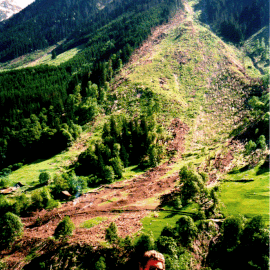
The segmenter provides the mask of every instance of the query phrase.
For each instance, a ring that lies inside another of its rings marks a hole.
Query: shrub
[[[114,182],[115,176],[114,171],[112,167],[113,166],[105,166],[104,170],[103,168],[102,176],[105,181],[107,182],[105,183],[110,183]]]
[[[95,264],[95,265],[94,269],[97,270],[106,270],[106,264],[105,259],[102,255]]]
[[[39,180],[40,184],[44,185],[48,184],[51,177],[49,173],[47,172],[41,172],[39,176]]]
[[[206,219],[205,211],[202,209],[198,209],[197,213],[196,214],[194,219],[198,220],[202,220]]]
[[[2,169],[1,173],[3,176],[7,176],[11,173],[11,169],[9,168],[6,168]]]
[[[87,186],[89,187],[93,187],[98,185],[102,180],[97,177],[98,176],[93,175],[89,175],[89,177],[87,179]]]
[[[190,244],[193,240],[197,234],[198,230],[192,218],[188,216],[183,216],[177,221],[176,225],[177,224],[176,228],[178,232],[180,239],[182,245],[183,243],[183,246],[186,246]]]
[[[181,190],[182,201],[183,205],[185,205],[190,201],[195,200],[200,194],[201,193],[205,193],[205,190],[204,183],[201,176],[195,172],[192,168],[187,168],[189,167],[185,166],[183,167],[182,167],[179,173],[179,178],[180,176],[181,183],[183,183]]]
[[[0,234],[0,245],[1,249],[6,248],[12,245],[15,240],[22,235],[23,231],[23,225],[20,218],[16,215],[12,213],[9,212],[5,214],[0,218],[0,229],[1,227]]]
[[[117,231],[117,227],[115,223],[113,221],[107,229],[106,228],[105,238],[108,242],[112,244],[117,242],[118,238],[119,239]]]
[[[256,143],[251,140],[246,144],[245,149],[246,150],[245,153],[248,154],[249,154],[256,149],[257,146]]]
[[[0,180],[0,188],[5,188],[9,187],[9,181],[8,177],[1,177]]]
[[[118,179],[122,178],[123,174],[123,169],[124,169],[121,159],[119,157],[115,157],[111,159],[110,158],[110,162],[114,171],[115,175]]]
[[[12,210],[13,205],[12,204],[4,195],[0,195],[0,207],[1,215],[2,215],[8,212],[11,212]]]
[[[150,250],[153,250],[155,247],[155,243],[154,238],[151,232],[150,234],[142,233],[135,244],[135,252],[139,255],[137,256],[143,255],[146,251]]]
[[[47,187],[42,188],[44,189],[34,191],[31,196],[32,203],[31,208],[35,209],[33,210],[45,208],[47,209],[51,209],[59,206],[59,203],[52,198],[50,191]]]
[[[178,249],[177,245],[175,241],[172,237],[162,236],[160,236],[157,241],[156,243],[157,249],[159,252],[164,253],[170,255],[171,255],[176,258],[177,258]]]
[[[172,226],[170,225],[166,225],[163,229],[161,233],[161,236],[165,236],[169,237],[176,238],[177,234],[177,233],[176,229]]]
[[[258,138],[257,143],[258,147],[263,150],[265,150],[267,148],[266,139],[264,135],[262,135]]]
[[[67,180],[62,177],[63,176],[58,174],[54,177],[53,181],[53,185],[54,184],[52,188],[52,192],[55,197],[59,196],[59,195],[61,192],[69,189],[69,186]]]
[[[56,228],[53,237],[54,235],[55,239],[66,239],[67,237],[72,235],[75,228],[75,226],[73,222],[71,221],[69,216],[65,216],[62,221],[60,221]]]
[[[223,242],[226,246],[227,248],[231,248],[239,244],[239,240],[242,233],[242,231],[244,227],[244,220],[241,216],[237,217],[232,216],[234,217],[229,217],[224,221],[222,225],[223,235]]]
[[[15,213],[19,215],[24,214],[26,213],[31,203],[30,197],[29,199],[25,194],[21,194],[21,195],[15,197],[16,199],[16,201],[14,205],[13,204],[13,209]]]
[[[173,207],[177,209],[183,208],[182,207],[182,202],[180,198],[178,197],[176,197],[172,202]]]
[[[175,258],[174,258],[171,256],[167,254],[164,254],[165,260],[166,270],[180,270],[179,263],[179,261]]]
[[[12,170],[14,171],[22,167],[23,165],[23,163],[15,163],[17,164],[13,164]]]

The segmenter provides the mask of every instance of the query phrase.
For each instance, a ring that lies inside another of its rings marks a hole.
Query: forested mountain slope
[[[3,62],[36,50],[45,48],[52,45],[74,33],[79,36],[82,31],[94,32],[99,28],[122,14],[127,13],[135,9],[138,13],[151,8],[163,2],[158,0],[148,1],[124,1],[120,0],[106,1],[90,0],[92,1],[81,0],[65,1],[67,0],[51,1],[40,0],[34,2],[23,10],[18,14],[10,19],[0,24],[0,61]]]
[[[4,167],[13,163],[24,162],[45,157],[65,148],[73,139],[77,138],[79,130],[77,125],[84,124],[94,118],[99,112],[108,108],[106,93],[109,89],[107,84],[129,58],[131,54],[151,32],[151,28],[167,20],[178,4],[177,2],[161,3],[139,13],[135,10],[110,22],[111,23],[101,28],[96,32],[91,32],[84,39],[86,43],[85,49],[66,62],[57,67],[39,66],[25,69],[3,72],[0,76],[1,85],[0,100],[2,108],[0,117],[1,125],[1,137],[0,142],[2,162],[0,166]],[[12,154],[16,148],[17,156]],[[47,147],[53,145],[57,147]]]
[[[20,185],[12,194],[0,196],[1,225],[12,219],[16,233],[7,238],[1,230],[1,267],[9,269],[138,269],[138,261],[145,250],[156,249],[164,254],[167,270],[192,269],[268,269],[269,255],[269,233],[264,224],[269,222],[269,146],[268,77],[261,75],[247,55],[235,47],[226,43],[198,20],[199,16],[192,8],[196,1],[181,2],[162,2],[154,7],[124,14],[102,27],[95,33],[85,31],[82,36],[72,35],[56,49],[56,54],[67,51],[77,45],[81,46],[76,55],[69,60],[56,66],[41,66],[4,72],[0,74],[2,89],[0,102],[4,109],[1,113],[1,148],[2,160],[1,185],[7,193],[14,184]],[[23,223],[24,236],[18,235]]]

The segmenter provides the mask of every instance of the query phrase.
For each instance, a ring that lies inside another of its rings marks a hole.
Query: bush
[[[181,188],[182,203],[184,207],[188,202],[196,200],[197,197],[201,194],[205,193],[205,186],[202,178],[199,174],[194,171],[191,166],[187,167],[188,166],[185,166],[180,169],[179,174],[180,179],[183,184]]]
[[[32,202],[31,207],[33,210],[46,208],[47,209],[51,209],[59,206],[59,203],[52,198],[50,191],[47,187],[42,188],[44,189],[34,191],[31,196],[31,198]]]
[[[15,197],[16,199],[16,201],[14,205],[13,204],[13,209],[15,213],[19,215],[26,214],[29,207],[31,203],[30,197],[29,199],[25,194],[21,194],[21,195]]]
[[[236,217],[232,216],[234,217],[229,217],[224,221],[222,225],[223,237],[223,242],[226,246],[227,248],[231,248],[239,244],[239,240],[243,230],[244,226],[244,221],[243,217]]]
[[[177,234],[177,233],[176,229],[172,226],[170,225],[166,225],[163,229],[161,233],[161,236],[165,236],[169,237],[176,238]]]
[[[182,207],[182,202],[180,198],[178,197],[176,197],[172,202],[173,207],[177,209],[183,208]]]
[[[103,168],[102,176],[105,181],[107,182],[105,183],[110,183],[114,182],[115,176],[114,171],[112,167],[113,166],[105,166],[104,170]]]
[[[1,249],[3,249],[11,246],[15,240],[23,234],[23,225],[20,218],[16,215],[12,213],[9,212],[5,214],[0,218],[0,229],[1,227],[0,234],[0,245]]]
[[[202,209],[198,209],[197,213],[196,214],[194,219],[197,220],[202,220],[206,219],[205,211]]]
[[[59,222],[59,223],[56,228],[53,237],[54,235],[55,239],[66,239],[67,237],[72,235],[75,228],[75,226],[73,222],[71,221],[69,216],[65,216],[63,220]]]
[[[49,181],[51,178],[50,174],[47,172],[41,172],[39,176],[39,180],[40,184],[45,185],[49,183]]]
[[[257,142],[258,148],[263,149],[261,150],[265,150],[267,148],[266,139],[264,135],[262,135],[258,138]]]
[[[3,215],[8,212],[11,212],[12,210],[13,205],[4,195],[0,195],[0,207],[1,215]]]
[[[54,177],[53,181],[53,185],[54,184],[52,188],[52,192],[54,196],[55,197],[60,196],[58,195],[62,193],[61,192],[69,189],[68,181],[62,177],[63,176],[58,174]]]
[[[146,251],[155,249],[155,243],[154,238],[152,234],[148,234],[144,233],[142,234],[141,234],[137,241],[135,245],[135,251],[138,256],[142,256]]]
[[[251,153],[252,151],[256,150],[257,145],[256,144],[256,143],[251,140],[246,144],[245,149],[246,151],[245,152],[247,155]]]
[[[193,240],[197,234],[198,230],[192,218],[188,216],[183,216],[177,221],[176,225],[177,224],[176,228],[178,232],[180,239],[182,245],[183,243],[183,246],[186,246],[190,244]]]
[[[171,237],[164,236],[160,236],[157,241],[156,243],[157,249],[159,252],[167,254],[173,256],[175,258],[177,258],[178,250],[177,244],[176,244],[175,240]]]
[[[94,269],[97,270],[106,270],[106,264],[105,259],[102,255],[97,262],[96,261]]]
[[[118,238],[117,227],[115,223],[113,221],[107,229],[106,228],[105,238],[108,242],[112,244],[118,242],[116,241],[120,238]]]
[[[5,188],[9,187],[9,181],[8,177],[1,177],[0,180],[0,188]]]
[[[17,170],[23,166],[23,163],[15,163],[17,164],[13,164],[12,170],[14,171]]]

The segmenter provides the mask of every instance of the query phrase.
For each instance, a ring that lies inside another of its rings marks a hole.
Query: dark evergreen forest
[[[110,95],[109,82],[122,66],[129,58],[131,54],[151,32],[151,28],[168,20],[176,6],[180,5],[180,1],[166,1],[156,0],[154,1],[138,1],[125,10],[123,5],[119,16],[107,25],[102,27],[97,31],[100,21],[94,23],[85,27],[84,32],[75,33],[64,43],[55,50],[56,54],[86,41],[85,49],[67,62],[56,67],[42,66],[4,72],[0,73],[0,101],[1,105],[0,120],[0,149],[1,157],[0,168],[16,163],[29,162],[39,158],[45,158],[65,149],[80,133],[82,125],[92,120],[101,112],[109,112],[110,108],[109,104],[113,99]]]
[[[94,33],[103,26],[107,24],[122,15],[131,12],[142,12],[151,8],[156,7],[161,3],[165,4],[164,0],[145,0],[135,1],[131,0],[125,1],[119,0],[110,2],[103,6],[102,3],[108,1],[104,1],[90,0],[92,1],[78,0],[69,1],[67,0],[60,0],[56,1],[36,1],[25,9],[8,20],[0,23],[0,61],[4,62],[38,49],[42,49],[54,44],[70,35],[74,36],[82,35],[85,33]],[[166,1],[169,7],[173,1]]]
[[[239,43],[249,37],[260,29],[264,26],[269,25],[269,0],[201,0],[199,5],[202,10],[201,18],[203,22],[210,25],[212,29],[226,40],[235,43]]]

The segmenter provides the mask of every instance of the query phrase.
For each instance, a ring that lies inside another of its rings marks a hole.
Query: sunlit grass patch
[[[129,179],[142,174],[147,170],[141,170],[137,165],[133,165],[131,166],[130,166],[126,168],[125,169],[123,173],[123,179]]]
[[[52,54],[47,54],[38,61],[38,64],[58,65],[67,61],[76,55],[80,50],[78,48],[74,48],[72,49],[67,51],[58,55],[57,55],[55,59],[52,59]]]
[[[184,215],[190,215],[194,214],[197,210],[197,206],[196,204],[192,204],[177,210],[172,207],[164,207],[166,211],[159,211],[151,213],[150,215],[146,217],[141,220],[143,227],[142,232],[146,232],[147,233],[152,232],[156,240],[159,237],[164,227],[167,225],[175,226],[180,217]]]
[[[226,176],[226,180],[231,180],[231,182],[225,182],[221,184],[222,190],[220,194],[221,201],[224,203],[224,212],[228,215],[235,215],[240,214],[245,215],[248,217],[252,217],[256,215],[262,215],[266,223],[269,224],[269,171],[262,171],[258,165],[257,167],[233,174],[229,174]],[[235,181],[244,180],[255,180],[250,182],[233,182]]]
[[[105,217],[96,217],[89,220],[85,221],[84,222],[80,224],[80,227],[89,229],[97,225],[98,225],[104,221],[105,221],[109,218]]]

